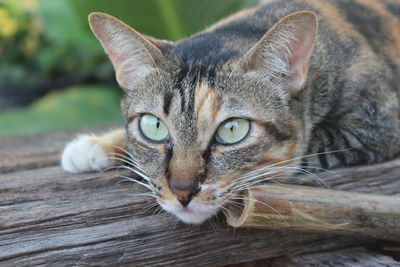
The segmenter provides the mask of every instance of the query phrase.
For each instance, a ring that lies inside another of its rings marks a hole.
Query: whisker
[[[146,175],[137,170],[134,169],[127,166],[119,166],[112,168],[115,169],[126,169],[131,171],[138,175],[142,178],[147,181],[148,181],[152,180]]]
[[[157,207],[152,214],[152,216],[153,216],[157,215],[155,214],[159,212],[161,208],[158,204],[158,202],[155,202],[156,205],[153,206],[157,206]]]
[[[314,169],[320,171],[327,172],[331,174],[333,174],[333,172],[331,170],[319,167],[317,166],[309,165],[307,166],[299,166],[299,168],[304,169]],[[307,162],[299,162],[299,164],[302,164]]]
[[[153,192],[154,193],[155,193],[153,188],[148,184],[142,182],[130,177],[124,176],[120,176],[118,177],[123,178],[127,180],[141,185],[147,188]]]
[[[230,200],[226,200],[224,203],[224,204],[227,203],[237,206],[241,206],[244,207],[245,205],[243,203]],[[238,195],[237,193],[236,195]]]
[[[117,157],[109,157],[106,159],[111,159],[120,161],[127,164],[140,170],[143,172],[146,172],[140,167],[139,167],[137,163],[129,160],[130,159],[125,159]],[[109,153],[112,154],[117,154],[115,153]],[[115,155],[118,156],[120,155]]]
[[[271,181],[275,183],[277,183],[281,186],[285,186],[287,184],[279,183],[275,180],[277,179],[296,179],[299,177],[295,176],[285,176],[279,177],[279,175],[275,176],[276,177],[272,176],[267,178],[269,179],[265,181]],[[254,184],[247,187],[241,188],[236,191],[250,190],[249,189],[264,187],[269,187],[270,185],[254,183]],[[262,182],[262,180],[259,181]],[[333,188],[332,190],[334,190]]]
[[[293,169],[300,173],[307,175],[308,175],[314,178],[328,188],[331,189],[330,186],[325,183],[322,178],[321,178],[315,174],[307,170],[305,170],[300,167],[287,167],[287,169]],[[285,169],[284,167],[283,169]]]
[[[113,147],[118,149],[125,153],[127,155],[133,158],[132,156],[127,150],[120,146],[113,145]]]
[[[238,199],[252,201],[266,206],[271,209],[279,215],[284,222],[285,222],[289,229],[291,229],[290,225],[289,224],[283,215],[277,210],[270,205],[268,204],[255,199],[249,198],[243,197],[245,196],[241,196],[238,198],[232,198],[234,199]]]
[[[128,155],[129,156],[120,153],[114,152],[108,153],[111,155],[117,156],[122,158],[126,160],[132,164],[136,166],[139,165],[140,165],[138,161],[134,158],[132,157],[134,156]]]
[[[158,206],[155,212],[154,216],[156,216],[164,212],[164,211],[161,206]]]
[[[128,194],[128,196],[134,197],[141,196],[145,196],[155,198],[154,194],[150,193],[139,193],[137,194]],[[126,181],[121,181],[118,183],[124,182]]]
[[[345,149],[330,151],[322,152],[311,154],[309,154],[293,158],[282,161],[266,166],[260,169],[263,169],[273,167],[283,163],[294,161],[300,159],[302,159],[317,156],[319,155],[330,154],[347,151],[351,149],[350,147],[349,149]],[[257,170],[247,173],[250,174],[254,172],[259,171]]]
[[[217,231],[213,223],[213,217],[211,217],[206,220],[208,221],[210,225],[213,230],[214,233],[218,232]]]
[[[229,210],[230,209],[228,209],[225,207],[221,206],[220,208],[224,210],[226,213],[227,214],[228,214],[231,219],[234,220],[234,218]]]
[[[274,170],[276,171],[269,171],[265,173],[258,173],[257,175],[246,177],[246,179],[237,179],[235,180],[236,184],[242,188],[244,185],[248,184],[252,185],[263,181],[266,181],[266,179],[259,180],[255,180],[260,177],[267,176],[267,175],[272,173],[276,173],[278,171]],[[307,170],[302,169],[301,167],[296,167],[286,166],[284,167],[274,167],[275,169],[280,170],[291,170],[289,169],[295,170],[299,173],[311,176],[313,178],[324,185],[326,188],[331,189],[331,187],[323,181],[323,179],[317,175]],[[237,180],[238,181],[240,182],[238,184]],[[269,179],[267,180],[271,180],[273,179]],[[268,178],[271,177],[270,175]],[[285,174],[280,174],[283,175]],[[285,177],[280,177],[283,178]]]
[[[140,172],[144,173],[145,174],[146,174],[143,170],[136,166],[132,164],[127,164],[129,165],[120,164],[122,165],[117,165],[109,167],[104,170],[107,170],[121,168],[134,168],[140,170]],[[125,160],[114,157],[109,157],[106,159],[113,159],[118,160],[124,163],[129,163],[125,161]]]
[[[310,176],[314,178],[321,183],[327,188],[332,190],[332,189],[327,183],[326,184],[324,180],[317,175],[307,170],[302,170],[303,173]]]
[[[277,167],[272,167],[270,168],[269,166],[265,166],[260,169],[246,173],[246,174],[236,179],[237,180],[239,181],[244,180],[250,179],[255,175],[257,175],[263,172],[263,175],[269,174],[269,172],[272,173],[276,172]],[[266,174],[265,172],[266,170],[267,172]]]
[[[125,153],[127,155],[125,155],[121,153],[114,152],[110,153],[113,154],[123,157],[129,161],[130,161],[135,164],[136,167],[139,167],[136,165],[140,165],[139,163],[132,154],[130,154],[127,150],[122,147],[113,145],[113,147],[118,149]]]
[[[252,180],[245,182],[241,183],[237,183],[236,185],[232,187],[235,190],[243,189],[247,186],[249,186],[263,182],[271,180],[277,177],[282,176],[281,178],[283,178],[282,174],[280,173],[270,176],[264,177],[267,175],[261,174],[254,178],[266,177],[260,180]]]
[[[276,186],[272,185],[268,185],[264,184],[262,185],[258,185],[250,186],[244,189],[245,190],[247,190],[259,188],[282,188],[282,186],[281,186],[282,184],[277,184]]]
[[[156,206],[157,206],[158,203],[156,202],[152,202],[154,203],[151,203],[147,205],[140,210],[141,213],[143,213],[152,208]]]

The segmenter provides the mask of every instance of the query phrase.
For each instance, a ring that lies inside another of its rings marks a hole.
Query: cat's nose
[[[171,191],[176,195],[178,200],[182,205],[182,206],[186,207],[190,202],[194,194],[195,193],[190,190],[180,190],[172,189]]]
[[[176,183],[173,179],[170,184],[170,189],[173,194],[175,194],[178,200],[182,205],[183,207],[187,207],[192,199],[200,190],[200,188],[197,183],[184,184],[178,183]]]

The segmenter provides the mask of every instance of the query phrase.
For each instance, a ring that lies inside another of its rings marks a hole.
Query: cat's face
[[[273,175],[285,175],[289,169],[283,170],[284,163],[279,163],[295,157],[298,153],[298,145],[301,138],[298,122],[289,109],[286,95],[271,87],[268,93],[260,89],[261,83],[253,77],[238,77],[232,76],[228,79],[226,73],[217,74],[212,85],[206,80],[193,82],[192,76],[187,76],[180,84],[180,90],[175,90],[177,77],[172,74],[159,72],[149,75],[143,85],[147,88],[139,95],[127,95],[123,102],[123,109],[128,122],[127,128],[129,151],[143,170],[151,179],[151,183],[157,195],[157,199],[163,208],[173,213],[185,222],[199,223],[211,216],[238,193],[254,182],[253,174],[246,178],[245,174],[265,166],[277,164],[273,170]],[[179,201],[173,189],[179,187],[183,190],[191,191],[191,200],[185,208]]]
[[[119,84],[124,88],[125,95],[122,101],[122,110],[126,120],[128,150],[152,189],[155,196],[162,207],[187,223],[200,223],[214,215],[223,205],[237,199],[240,192],[273,177],[288,175],[294,171],[286,165],[293,165],[295,161],[287,161],[296,157],[301,149],[302,135],[300,115],[294,112],[290,102],[290,96],[300,90],[304,82],[297,84],[303,77],[290,77],[295,73],[287,63],[293,58],[270,58],[270,62],[275,61],[281,72],[273,71],[266,71],[270,63],[259,66],[260,55],[255,56],[257,46],[252,53],[246,55],[245,59],[237,59],[218,67],[209,67],[199,64],[188,64],[174,52],[174,44],[157,44],[153,39],[147,40],[115,19],[105,15],[96,14],[91,20],[92,28],[108,53],[115,67]],[[264,54],[266,49],[259,49]],[[288,45],[281,50],[287,50]]]

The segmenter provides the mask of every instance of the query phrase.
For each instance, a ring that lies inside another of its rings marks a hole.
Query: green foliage
[[[21,133],[29,133],[60,129],[70,129],[85,126],[109,123],[121,122],[119,107],[119,95],[117,91],[101,85],[115,83],[112,67],[100,45],[91,33],[87,20],[88,14],[96,10],[114,15],[140,32],[161,39],[176,40],[186,37],[241,8],[255,5],[259,0],[143,0],[139,1],[111,0],[0,0],[0,51],[1,55],[0,68],[0,91],[10,85],[22,88],[29,87],[41,89],[67,86],[72,83],[92,81],[93,86],[77,86],[50,94],[29,107],[0,113],[0,136]],[[59,83],[60,78],[67,84]]]
[[[98,73],[97,68],[101,68],[103,64],[109,64],[104,54],[94,38],[82,28],[74,12],[70,7],[68,0],[41,0],[37,1],[33,0],[18,1],[6,0],[0,3],[0,21],[3,26],[0,31],[0,50],[2,57],[0,64],[0,86],[14,85],[27,86],[45,86],[59,76],[73,73],[77,73],[83,78]],[[111,68],[109,72],[105,74],[106,78],[111,78]],[[25,7],[31,2],[29,9]]]
[[[118,18],[133,27],[140,32],[146,34],[162,39],[166,39],[174,41],[185,37],[202,29],[221,18],[233,13],[239,9],[255,5],[259,0],[182,0],[147,0],[137,1],[113,0],[111,5],[109,0],[70,0],[71,6],[73,7],[81,21],[82,25],[87,25],[87,17],[90,12],[98,11],[108,13]],[[85,30],[90,30],[87,26]]]
[[[119,105],[120,94],[118,88],[97,86],[79,86],[60,91],[52,92],[29,107],[21,109],[7,111],[2,113],[0,117],[0,135],[13,135],[23,133],[33,133],[57,130],[63,130],[98,125],[123,123]]]
[[[153,0],[137,1],[113,0],[111,5],[109,0],[71,0],[71,5],[76,11],[83,25],[87,25],[87,17],[90,12],[98,11],[107,13],[117,17],[140,32],[162,39],[166,39],[174,41],[185,37],[204,28],[217,20],[230,14],[239,9],[253,4],[258,1],[234,0]]]
[[[39,59],[40,63],[48,72],[56,69],[61,68],[58,72],[79,72],[88,76],[94,73],[98,73],[96,69],[103,64],[109,64],[103,52],[96,39],[87,31],[84,28],[80,22],[75,11],[71,7],[70,1],[64,0],[39,0],[38,12],[43,22],[44,34],[47,40],[51,45],[42,49]],[[111,77],[111,67],[110,70],[105,76],[107,78]]]

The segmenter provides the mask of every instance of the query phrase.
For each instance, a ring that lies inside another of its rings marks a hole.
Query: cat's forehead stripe
[[[215,93],[214,89],[208,83],[204,82],[198,82],[195,87],[195,113],[197,119],[214,120],[218,114],[220,101]]]
[[[206,84],[199,82],[197,82],[195,88],[195,109],[196,117],[199,117],[199,113],[200,111],[203,107],[207,99],[209,98],[212,91]]]

